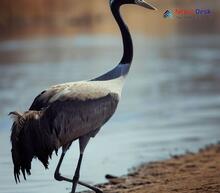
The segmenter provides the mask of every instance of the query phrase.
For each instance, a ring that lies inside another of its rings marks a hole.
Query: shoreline
[[[210,145],[200,150],[196,153],[187,153],[183,155],[177,156],[172,156],[170,159],[162,161],[158,161],[144,164],[139,167],[133,172],[124,176],[120,177],[110,176],[112,175],[106,175],[109,182],[102,184],[96,186],[100,188],[106,193],[161,193],[159,192],[168,193],[173,193],[177,192],[186,193],[220,193],[220,143],[215,145]]]

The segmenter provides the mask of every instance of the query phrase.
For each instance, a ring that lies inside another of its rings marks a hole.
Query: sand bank
[[[105,193],[172,193],[178,192],[185,193],[220,193],[220,145],[211,145],[201,150],[197,153],[187,153],[186,155],[178,156],[174,156],[168,160],[150,163],[141,166],[134,172],[125,176],[117,178],[112,177],[108,183],[102,184],[98,186],[103,189]]]

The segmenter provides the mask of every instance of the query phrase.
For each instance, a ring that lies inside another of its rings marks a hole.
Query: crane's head
[[[120,6],[124,4],[131,4],[138,5],[145,8],[153,10],[157,10],[155,7],[148,3],[143,0],[110,0],[110,5],[115,5],[113,4]]]

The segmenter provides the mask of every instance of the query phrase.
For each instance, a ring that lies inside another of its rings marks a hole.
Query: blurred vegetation
[[[118,32],[113,19],[110,12],[108,0],[61,0],[15,0],[0,0],[0,39],[36,36],[67,35],[74,35],[80,33],[113,33]],[[160,10],[156,12],[146,11],[142,8],[138,8],[133,6],[128,6],[123,8],[122,12],[132,31],[139,32],[151,35],[166,35],[178,33],[205,34],[218,34],[220,31],[220,11],[219,0],[206,1],[202,0],[189,0],[185,1],[181,0],[149,0],[153,4]],[[202,16],[191,19],[164,19],[163,14],[167,9],[174,10],[175,8],[182,9],[194,9],[198,8],[205,9],[210,9],[212,13],[208,16]]]

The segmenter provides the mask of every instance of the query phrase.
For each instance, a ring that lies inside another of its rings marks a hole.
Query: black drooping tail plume
[[[56,139],[57,141],[56,135],[53,134],[47,123],[47,120],[43,119],[42,118],[43,111],[28,111],[22,114],[17,112],[12,112],[8,114],[14,118],[14,122],[12,126],[11,133],[11,138],[12,148],[11,150],[12,154],[12,158],[14,166],[14,175],[16,183],[20,181],[20,173],[21,171],[25,180],[26,180],[26,172],[29,176],[31,173],[31,163],[33,158],[38,158],[43,164],[47,169],[49,163],[48,161],[51,157],[54,150],[58,151],[57,150]]]

